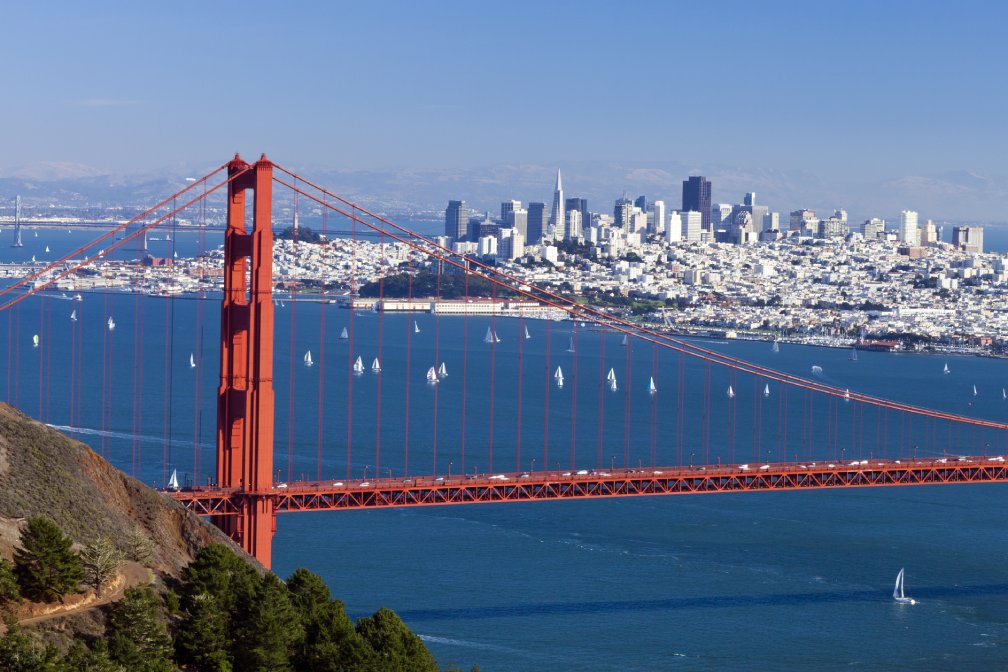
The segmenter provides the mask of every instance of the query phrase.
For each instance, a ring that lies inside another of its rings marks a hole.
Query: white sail
[[[976,397],[978,393],[977,394],[977,389],[974,383],[973,388],[973,396]]]
[[[371,370],[375,373],[379,373],[381,370],[379,359],[375,357],[372,364]]]
[[[73,309],[70,316],[71,321],[77,321],[77,318],[76,309]]]
[[[764,393],[764,397],[768,397],[770,396],[770,392],[769,385],[765,383]]]
[[[652,375],[649,381],[649,393],[651,394],[655,394],[657,390],[654,380]]]
[[[414,333],[420,333],[420,329],[416,320],[414,320]]]
[[[304,364],[307,368],[313,366],[313,362],[310,349],[309,349],[304,356]]]
[[[190,368],[196,368],[196,363],[194,357],[194,353],[191,352],[190,355],[189,362]]]
[[[906,604],[915,605],[916,601],[913,599],[905,596],[904,587],[904,568],[901,568],[896,578],[893,594],[894,600],[899,603]]]
[[[172,473],[167,486],[169,490],[179,490],[180,488],[177,475],[177,470],[173,469]]]
[[[492,344],[496,342],[494,333],[493,332],[492,327],[488,326],[484,339],[484,343]]]
[[[559,365],[555,371],[554,378],[558,380],[562,380],[563,378],[562,368]]]
[[[623,346],[627,346],[628,344],[628,335],[624,333],[623,338],[621,344]]]
[[[947,362],[944,365],[943,373],[945,374],[949,374],[950,372]]]
[[[732,386],[730,385],[728,386],[727,395],[729,399],[730,397],[730,399],[735,397],[735,393]]]
[[[777,353],[779,352],[779,341],[775,339],[772,346],[772,352]]]
[[[1004,388],[1002,388],[1002,395],[1003,399],[1008,399],[1008,393],[1006,393],[1006,389]]]
[[[569,342],[569,346],[567,351],[572,353],[575,352],[575,349],[573,336],[571,336]]]
[[[108,329],[111,331],[115,329],[116,324],[113,318],[109,317],[107,324],[108,325]]]
[[[446,365],[443,361],[438,370],[438,374],[441,378],[448,376],[447,372]]]
[[[852,348],[850,358],[851,361],[858,361],[857,349],[856,348]]]
[[[431,384],[436,384],[438,381],[437,374],[435,369],[433,366],[428,369],[426,376],[426,381]]]
[[[617,381],[614,379],[609,382],[609,387],[611,392],[616,392],[618,389]]]
[[[341,332],[340,337],[341,340],[347,340],[348,338],[348,332],[347,327],[344,327]]]
[[[811,367],[811,371],[813,375],[818,375],[822,374],[822,367],[818,365],[814,365]]]
[[[33,347],[38,349],[39,345],[39,338],[38,334],[34,334],[36,335],[33,335]]]
[[[609,383],[616,380],[616,376],[613,368],[611,368],[607,375],[606,379]]]
[[[527,325],[525,325],[524,330],[524,338],[527,340],[531,338]]]
[[[48,253],[50,252],[50,249],[48,245],[45,248],[45,252]]]
[[[353,373],[359,374],[364,371],[364,367],[363,362],[361,356],[358,356],[355,361],[353,365]]]

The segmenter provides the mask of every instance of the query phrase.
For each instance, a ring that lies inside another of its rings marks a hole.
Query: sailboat
[[[1008,399],[1008,392],[1007,394],[1005,388],[1002,388],[1002,395],[1003,399]]]
[[[944,365],[943,373],[945,374],[949,374],[950,372],[947,362]]]
[[[347,340],[348,338],[348,332],[347,327],[344,327],[341,332],[340,335],[340,339],[343,340]]]
[[[438,380],[437,374],[435,368],[433,366],[428,369],[426,376],[426,379],[429,384],[437,384]]]
[[[73,309],[70,316],[70,320],[73,321],[77,321],[76,309]]]
[[[110,316],[108,320],[107,324],[109,331],[111,331],[115,329],[116,324],[113,318]]]
[[[571,352],[571,353],[575,352],[575,349],[573,336],[571,336],[569,342],[569,346],[567,350],[567,352]]]
[[[628,335],[624,333],[623,338],[621,344],[623,346],[627,346],[628,344]]]
[[[770,395],[770,391],[768,383],[765,386],[763,393],[764,397],[769,397]]]
[[[381,368],[379,360],[376,356],[373,361],[371,369],[373,373],[381,373]]]
[[[352,368],[355,375],[359,375],[363,373],[364,369],[364,365],[363,364],[362,359],[359,355],[355,361]]]
[[[893,598],[897,603],[915,605],[916,601],[914,599],[906,597],[904,593],[904,568],[901,568],[897,576],[893,593]]]
[[[46,253],[49,253],[50,251],[50,249],[48,245],[46,245],[45,250]]]
[[[730,384],[727,391],[727,395],[729,399],[733,399],[735,397],[735,393],[732,386]]]
[[[856,347],[852,347],[850,358],[850,361],[858,361],[858,358],[857,351]]]
[[[311,356],[310,348],[304,355],[304,365],[307,367],[312,367],[314,363]]]
[[[418,324],[416,320],[414,320],[414,333],[420,333],[420,330]]]
[[[167,489],[171,490],[178,491],[180,488],[177,475],[177,470],[174,468],[172,473],[167,486]]]
[[[775,339],[773,342],[772,348],[772,352],[775,353],[779,353],[779,341]]]
[[[564,379],[561,367],[558,366],[554,375],[554,377],[557,383],[558,388],[562,388]]]
[[[977,395],[977,389],[975,383],[973,386],[973,396],[976,397]]]
[[[844,396],[845,403],[850,401],[850,396],[849,389],[845,389]]]
[[[817,365],[813,365],[811,368],[811,371],[813,375],[821,375],[823,370],[821,366]]]
[[[33,335],[33,347],[38,349],[39,345],[39,338],[38,334],[34,334],[36,335]]]
[[[493,331],[489,325],[484,338],[484,343],[493,344],[499,342],[499,339]]]
[[[524,338],[527,340],[531,338],[527,325],[525,325],[524,328]]]
[[[657,391],[654,380],[652,375],[649,381],[649,394],[654,395]]]
[[[617,391],[617,380],[616,375],[612,367],[607,375],[607,380],[609,383],[610,390],[614,392]]]
[[[196,368],[196,363],[194,357],[194,353],[191,352],[190,355],[189,362],[190,368]]]
[[[438,375],[442,378],[447,377],[447,373],[446,364],[442,362],[438,370]]]

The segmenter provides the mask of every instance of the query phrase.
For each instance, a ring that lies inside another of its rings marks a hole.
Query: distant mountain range
[[[842,206],[854,222],[875,215],[894,221],[902,209],[916,209],[923,220],[994,223],[1008,222],[1002,206],[1008,199],[1008,178],[955,170],[939,174],[898,176],[875,182],[853,179],[843,182],[829,182],[808,171],[720,166],[704,168],[672,162],[636,166],[623,163],[577,162],[561,165],[566,197],[587,197],[591,210],[610,212],[617,197],[646,195],[649,201],[662,198],[670,209],[680,207],[681,181],[691,174],[705,174],[712,182],[713,202],[740,203],[745,192],[756,191],[758,201],[785,215],[791,210],[806,207],[828,214]],[[499,213],[500,201],[513,199],[551,203],[557,166],[534,164],[500,164],[465,169],[403,168],[380,170],[357,170],[315,166],[290,166],[346,198],[391,215],[439,217],[449,199],[465,199],[472,210]],[[210,167],[172,167],[156,173],[112,175],[85,165],[62,162],[47,162],[25,166],[0,177],[0,211],[6,212],[17,193],[29,207],[53,204],[74,207],[146,206],[185,185],[185,178],[206,173]],[[281,205],[290,204],[291,196],[279,187],[274,194]]]

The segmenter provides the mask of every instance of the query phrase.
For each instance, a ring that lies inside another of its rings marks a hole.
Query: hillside
[[[160,574],[177,577],[200,549],[214,542],[225,544],[242,556],[241,550],[216,528],[143,484],[114,468],[87,446],[25,415],[7,404],[0,403],[0,557],[10,558],[19,537],[19,522],[38,513],[48,516],[72,539],[83,545],[104,534],[121,544],[126,531],[140,528],[153,544],[153,557],[145,564]]]

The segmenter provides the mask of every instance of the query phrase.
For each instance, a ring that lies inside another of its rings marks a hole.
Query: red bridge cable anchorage
[[[449,250],[354,204],[361,213],[388,225],[405,235],[401,237],[365,220],[357,220],[377,232],[384,232],[392,238],[428,255],[437,257],[445,263],[464,269],[468,266],[470,272],[499,286],[506,287],[519,294],[572,315],[576,318],[601,323],[621,333],[631,334],[646,341],[714,363],[754,375],[762,375],[769,380],[792,385],[834,397],[844,397],[870,404],[930,417],[937,417],[971,425],[1008,430],[1008,424],[953,414],[853,392],[795,376],[715,352],[623,320],[618,317],[587,307],[575,304],[548,290],[540,288],[524,289],[527,284],[516,278],[467,257],[465,265],[444,255],[456,255]],[[302,182],[343,203],[350,202],[299,176]],[[348,216],[346,212],[330,204],[329,208]],[[289,187],[289,183],[274,176],[275,181]],[[301,192],[307,197],[322,203],[320,198]],[[277,170],[292,175],[280,166],[276,166]],[[413,239],[425,241],[423,245],[416,243]],[[474,270],[473,266],[484,270]]]

